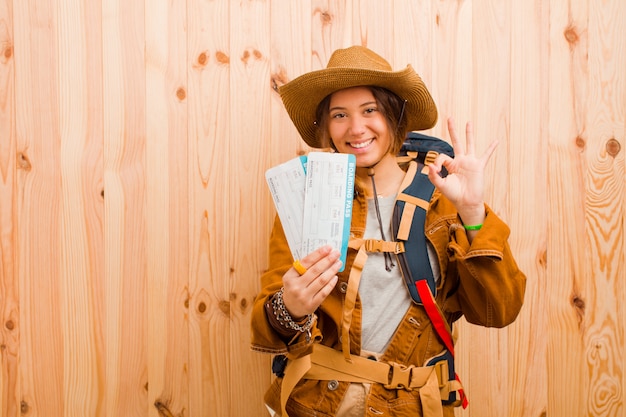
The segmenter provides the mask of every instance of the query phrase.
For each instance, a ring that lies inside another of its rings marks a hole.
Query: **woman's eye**
[[[344,118],[345,117],[345,113],[336,113],[331,116],[334,119]]]
[[[371,108],[367,108],[365,111],[366,114],[369,114],[374,112],[377,111],[377,108],[373,107]]]

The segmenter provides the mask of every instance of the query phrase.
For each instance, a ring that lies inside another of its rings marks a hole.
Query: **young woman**
[[[482,156],[475,155],[471,124],[467,125],[465,143],[458,138],[452,119],[447,122],[455,157],[441,154],[427,166],[429,179],[436,188],[427,206],[424,233],[410,238],[426,241],[435,290],[430,292],[437,307],[428,309],[428,298],[416,302],[409,292],[395,252],[398,246],[392,231],[392,216],[398,195],[410,184],[415,173],[409,174],[398,164],[397,155],[408,131],[430,129],[437,121],[437,110],[429,92],[411,66],[395,72],[383,58],[365,47],[355,46],[333,52],[326,69],[305,73],[279,89],[286,109],[305,142],[312,147],[355,155],[357,166],[349,252],[342,273],[338,252],[324,246],[298,260],[293,260],[281,224],[277,218],[270,240],[270,265],[261,278],[261,290],[255,302],[252,317],[252,349],[285,358],[284,362],[275,360],[277,377],[264,398],[272,416],[453,416],[453,408],[462,402],[462,389],[452,370],[452,341],[442,330],[464,315],[471,324],[503,328],[515,319],[522,305],[526,279],[513,258],[507,241],[510,230],[484,202],[484,169],[497,144],[493,142]]]

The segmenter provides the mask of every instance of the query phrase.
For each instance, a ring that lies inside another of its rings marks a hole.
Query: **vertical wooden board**
[[[263,185],[265,168],[269,165],[270,156],[267,144],[270,132],[270,95],[272,90],[270,76],[270,1],[265,1],[242,2],[237,6],[231,3],[230,22],[231,68],[230,137],[229,144],[230,188],[228,225],[231,238],[229,242],[229,261],[232,268],[231,276],[231,356],[237,359],[230,362],[232,381],[230,396],[232,415],[243,416],[262,415],[264,407],[255,401],[242,401],[241,398],[260,398],[267,383],[267,375],[258,373],[259,369],[266,369],[268,360],[250,350],[250,309],[258,288],[258,278],[265,268],[267,251],[262,242],[266,237],[263,228],[256,227],[271,215],[267,193]],[[234,381],[246,381],[241,384]]]
[[[471,121],[473,125],[475,149],[476,155],[482,155],[489,143],[496,138],[500,140],[500,145],[490,160],[485,172],[485,201],[496,213],[506,221],[508,207],[500,196],[508,194],[508,143],[510,116],[510,10],[509,3],[491,0],[472,1],[472,60],[464,64],[472,66],[472,91],[470,119],[465,120],[454,118],[459,139],[464,143],[466,138],[466,122]],[[505,382],[508,378],[508,352],[510,348],[505,330],[491,329],[471,325],[462,337],[463,349],[467,354],[468,373],[461,376],[469,395],[470,404],[468,410],[470,415],[491,416],[508,415],[508,401],[511,396],[510,388]],[[489,357],[489,366],[485,366],[484,357]]]
[[[585,312],[588,322],[586,329],[583,371],[589,375],[587,414],[597,416],[612,416],[623,415],[625,411],[623,400],[624,392],[623,378],[624,370],[624,300],[626,293],[624,287],[624,205],[626,198],[624,156],[615,150],[625,146],[624,133],[626,84],[624,75],[626,66],[626,41],[623,30],[626,19],[626,5],[622,2],[589,1],[588,14],[588,90],[587,107],[582,109],[586,127],[582,138],[585,148],[584,156],[587,168],[585,174],[587,249],[591,272],[581,288],[586,296]]]
[[[471,120],[473,125],[476,153],[480,156],[493,140],[499,140],[499,145],[489,162],[485,174],[485,199],[496,212],[506,221],[508,216],[509,154],[510,101],[511,81],[511,8],[510,3],[496,0],[474,0],[473,5],[473,86]],[[461,138],[465,138],[465,120],[457,120],[457,127]]]
[[[352,0],[311,0],[312,13],[311,38],[311,48],[312,58],[310,71],[325,68],[334,50],[340,48],[346,47],[351,43],[350,38],[352,24],[350,18],[351,14]]]
[[[101,298],[103,281],[102,256],[102,216],[101,183],[102,168],[101,69],[101,8],[82,2],[58,0],[54,2],[57,27],[57,45],[59,93],[58,97],[60,145],[59,163],[60,175],[60,231],[57,242],[60,248],[60,270],[59,281],[63,351],[63,384],[64,416],[101,415],[99,393],[104,384],[101,366],[102,357]]]
[[[579,364],[585,363],[585,336],[589,322],[585,306],[590,295],[585,292],[585,282],[590,275],[590,271],[585,228],[585,187],[584,183],[585,167],[581,138],[585,129],[581,116],[585,110],[587,83],[587,24],[588,14],[586,1],[551,1],[549,13],[550,19],[549,41],[550,45],[549,62],[549,123],[548,152],[550,159],[547,170],[549,202],[547,276],[551,278],[546,282],[545,291],[548,297],[547,371],[548,375],[548,400],[547,415],[588,415],[587,405],[589,389],[589,377]],[[570,387],[569,395],[563,395],[565,387]]]
[[[391,63],[394,59],[394,50],[393,35],[395,28],[393,24],[393,16],[394,2],[383,2],[376,0],[353,0],[352,4],[351,13],[346,15],[347,19],[350,19],[352,23],[352,33],[348,43],[342,46],[360,45],[365,46],[381,55]]]
[[[103,400],[104,416],[148,416],[147,383],[147,329],[146,298],[147,283],[146,266],[146,212],[145,143],[146,131],[144,45],[145,34],[144,21],[144,2],[115,0],[103,2],[103,114],[104,160],[103,191],[104,201],[104,234],[105,316],[103,320],[105,344],[104,364],[106,379]]]
[[[394,2],[392,32],[389,36],[393,36],[394,57],[392,66],[397,70],[403,69],[407,65],[411,65],[424,82],[439,110],[439,102],[434,85],[434,73],[438,70],[433,66],[435,52],[433,39],[435,35],[436,26],[439,22],[439,17],[431,0],[420,0],[416,1],[406,0],[397,0]],[[440,134],[432,128],[421,132],[432,135]],[[441,113],[439,115],[437,124],[441,124]]]
[[[321,20],[324,13],[320,11],[311,9],[311,0],[294,2],[287,0],[271,1],[271,85],[273,90],[270,96],[271,134],[267,141],[271,150],[270,155],[270,167],[307,152],[309,148],[298,133],[283,105],[282,101],[278,92],[279,87],[299,76],[311,70],[312,55],[311,44],[311,29],[314,21]],[[269,233],[274,216],[268,219],[265,231],[269,240]],[[263,179],[263,187],[266,187]]]
[[[0,344],[2,348],[0,355],[0,415],[8,417],[17,417],[18,387],[19,313],[19,299],[16,258],[17,252],[16,218],[17,214],[16,161],[15,104],[14,96],[15,88],[13,25],[12,1],[8,0],[0,0],[0,327]]]
[[[434,9],[436,23],[432,37],[433,45],[433,69],[430,91],[437,103],[439,116],[437,124],[432,131],[434,135],[449,141],[447,126],[448,117],[454,117],[458,126],[462,126],[465,122],[471,118],[472,93],[473,89],[472,80],[473,68],[471,64],[473,60],[472,25],[472,2],[436,2]]]
[[[500,173],[508,178],[508,189],[498,191],[506,194],[506,218],[511,230],[510,241],[511,249],[520,268],[527,276],[526,292],[524,305],[516,321],[506,331],[509,342],[506,384],[506,395],[509,401],[507,416],[541,416],[547,408],[547,392],[548,376],[546,366],[547,335],[549,331],[547,324],[546,263],[547,227],[549,211],[544,208],[548,199],[547,168],[549,161],[547,146],[548,106],[548,45],[546,41],[549,7],[541,2],[511,2],[511,77],[509,142],[503,143],[509,170]]]
[[[231,176],[234,171],[229,164],[231,147],[230,141],[236,141],[230,134],[230,35],[228,23],[231,2],[227,0],[210,2],[193,0],[188,2],[189,50],[189,164],[190,200],[189,208],[190,222],[190,353],[189,361],[190,383],[189,415],[232,415],[230,394],[232,385],[242,385],[246,379],[232,379],[230,364],[238,359],[232,353],[230,334],[230,266],[228,261],[229,249],[225,242],[229,241],[231,234],[228,228],[231,210],[228,199]],[[244,141],[237,141],[241,145]]]
[[[422,79],[432,95],[433,73],[433,40],[435,23],[437,20],[431,0],[397,0],[394,2],[391,29],[387,36],[391,39],[393,50],[389,57],[394,70],[400,70],[410,64]],[[437,98],[433,97],[437,105]]]
[[[163,0],[145,2],[146,42],[146,166],[147,260],[148,294],[147,309],[148,331],[148,363],[150,416],[178,415],[189,409],[188,398],[188,304],[189,248],[188,195],[187,87],[186,2],[171,2]]]
[[[19,367],[20,380],[19,397],[21,412],[32,416],[63,415],[63,356],[59,278],[59,214],[60,176],[58,168],[59,161],[58,90],[57,76],[58,70],[54,5],[48,2],[20,1],[14,3],[14,46],[16,58],[15,67],[16,75],[15,94],[17,153],[20,162],[17,177],[17,218],[19,285],[19,330],[20,334]]]

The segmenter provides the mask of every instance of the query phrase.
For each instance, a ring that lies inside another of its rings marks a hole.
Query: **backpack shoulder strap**
[[[428,178],[426,165],[432,162],[440,152],[454,157],[453,149],[450,144],[438,138],[421,134],[416,132],[409,132],[397,158],[400,164],[409,162],[409,166],[402,190],[398,195],[393,215],[392,230],[396,240],[404,244],[405,252],[397,255],[405,282],[414,301],[419,304],[423,304],[415,283],[420,280],[425,280],[432,294],[436,296],[436,283],[429,260],[424,230],[426,215],[434,189],[433,185]]]
[[[425,280],[432,293],[436,295],[436,284],[428,256],[427,243],[424,237],[424,226],[427,212],[434,189],[427,176],[421,173],[422,164],[412,161],[407,172],[407,178],[411,179],[411,183],[398,194],[392,220],[392,232],[396,240],[403,243],[405,251],[397,255],[403,278],[414,302],[423,305],[422,300],[415,284],[418,280]]]

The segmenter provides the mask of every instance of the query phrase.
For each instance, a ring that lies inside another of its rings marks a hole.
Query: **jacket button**
[[[342,282],[340,285],[339,289],[341,293],[346,293],[348,287],[348,283],[346,282]]]
[[[339,384],[337,380],[332,380],[330,381],[329,381],[327,386],[330,391],[332,391],[336,390],[339,386]]]

